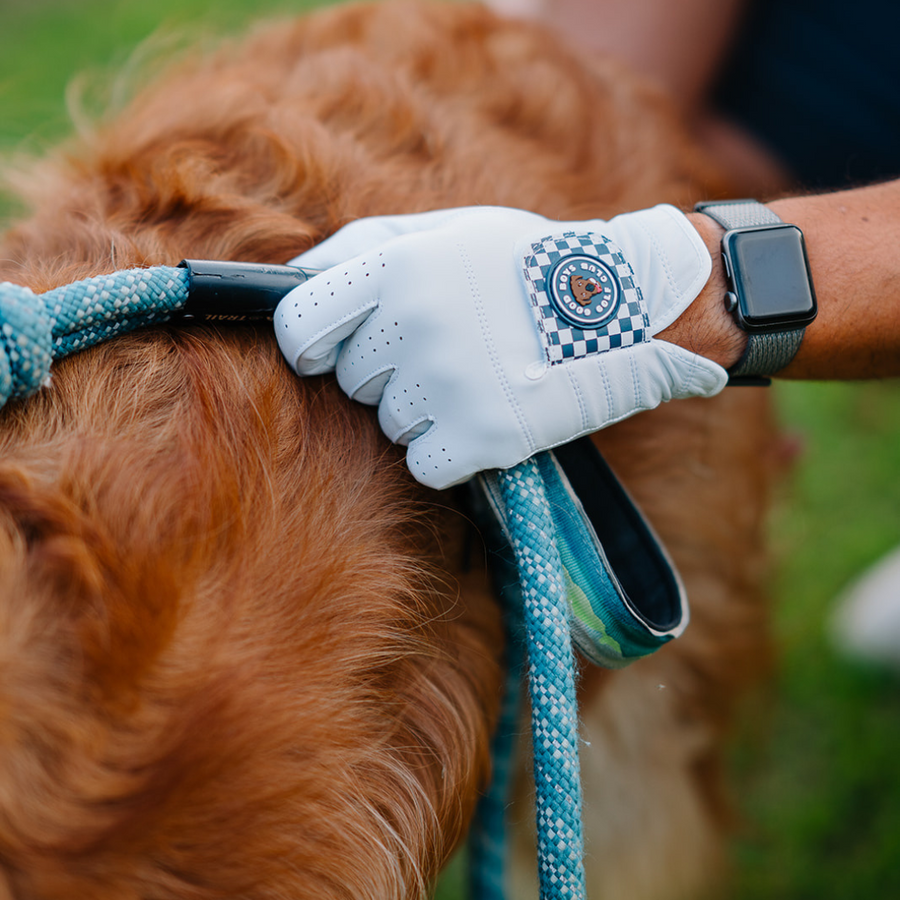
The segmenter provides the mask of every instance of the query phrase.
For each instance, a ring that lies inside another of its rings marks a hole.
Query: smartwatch
[[[700,202],[693,209],[712,218],[726,229],[722,242],[722,252],[729,288],[725,296],[726,309],[733,315],[737,325],[748,334],[748,343],[744,355],[729,371],[729,384],[769,384],[768,376],[786,367],[794,357],[801,343],[805,329],[816,317],[817,305],[803,235],[798,227],[786,223],[765,206],[754,200]]]

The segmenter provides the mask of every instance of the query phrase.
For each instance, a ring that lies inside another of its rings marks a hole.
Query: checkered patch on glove
[[[631,346],[650,339],[650,321],[631,267],[613,241],[599,234],[568,232],[559,236],[548,237],[533,244],[524,259],[524,271],[538,327],[549,362],[553,364],[615,349]]]

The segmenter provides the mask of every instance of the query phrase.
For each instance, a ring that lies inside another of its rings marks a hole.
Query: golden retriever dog
[[[423,896],[464,834],[490,773],[489,741],[502,691],[502,630],[480,546],[454,496],[418,487],[366,408],[349,402],[329,379],[298,380],[281,359],[269,326],[176,322],[125,336],[54,364],[51,385],[3,409],[0,430],[0,898],[317,898],[411,898]],[[0,278],[41,291],[94,274],[196,258],[282,263],[357,217],[474,204],[516,205],[562,220],[606,216],[668,200],[683,207],[720,189],[661,98],[608,60],[578,57],[544,30],[467,5],[421,5],[404,1],[332,9],[265,28],[159,77],[124,110],[15,177],[30,213],[1,239]],[[589,894],[637,900],[696,896],[720,867],[729,814],[721,776],[723,750],[736,705],[766,664],[767,644],[760,580],[770,434],[763,392],[733,388],[714,400],[680,401],[602,432],[597,442],[667,544],[688,587],[693,621],[684,637],[623,672],[581,671]],[[516,813],[518,898],[534,886],[527,785]]]

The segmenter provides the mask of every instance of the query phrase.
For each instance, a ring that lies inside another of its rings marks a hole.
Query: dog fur
[[[52,384],[30,399],[7,404],[0,433],[0,898],[402,898],[422,896],[463,835],[489,773],[488,742],[501,690],[500,616],[477,550],[463,566],[465,523],[452,494],[433,494],[415,484],[367,410],[346,400],[329,379],[298,380],[282,362],[269,328],[179,323],[127,336],[55,364]],[[516,205],[562,220],[605,216],[665,201],[684,206],[722,190],[661,98],[608,60],[581,58],[541,28],[500,20],[479,7],[399,2],[336,8],[262,30],[164,74],[115,116],[14,178],[31,211],[0,243],[0,277],[41,291],[93,274],[196,257],[282,263],[357,217],[472,204]],[[614,674],[585,668],[581,676],[589,894],[643,900],[696,896],[720,868],[728,815],[721,780],[723,747],[740,697],[759,677],[767,661],[762,529],[773,444],[762,392],[742,388],[710,401],[682,401],[610,428],[596,440],[668,545],[688,587],[693,619],[686,635],[648,660]],[[517,808],[517,898],[534,890],[528,801]]]

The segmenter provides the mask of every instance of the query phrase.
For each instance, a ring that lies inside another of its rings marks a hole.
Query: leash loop
[[[48,380],[52,355],[51,323],[42,300],[28,288],[4,282],[0,284],[0,361],[0,406],[11,397],[26,396],[34,392]]]
[[[140,326],[165,321],[187,301],[188,277],[185,270],[160,266],[144,269],[126,270],[65,285],[40,295],[23,286],[6,282],[0,283],[0,407],[11,397],[28,397],[49,381],[51,361]]]

